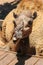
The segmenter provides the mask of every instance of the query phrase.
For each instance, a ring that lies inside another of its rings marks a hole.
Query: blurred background
[[[0,0],[0,27],[1,29],[1,25],[3,21],[7,15],[10,11],[17,7],[17,5],[19,2],[19,0]]]
[[[19,0],[0,0],[0,19],[4,19],[9,12],[13,9],[17,7],[16,5],[17,5]]]

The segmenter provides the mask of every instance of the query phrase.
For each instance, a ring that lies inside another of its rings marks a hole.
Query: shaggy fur
[[[22,40],[20,37],[17,41],[13,42],[13,34],[16,34],[14,33],[15,29],[14,31],[15,27],[13,26],[16,25],[12,22],[5,22],[3,25],[4,28],[5,26],[5,31],[4,29],[5,34],[5,38],[8,42],[8,46],[9,46],[11,50],[18,52],[20,52],[22,54],[26,54],[28,52],[29,46],[28,37],[32,31],[32,27],[33,21],[37,16],[37,13],[35,11],[33,14],[28,10],[29,11],[24,11],[19,14],[17,18],[15,18],[15,22],[17,26],[19,24],[20,26],[20,22],[23,22],[24,23],[24,27],[22,33],[22,37],[23,35]],[[9,27],[10,25],[10,29]],[[19,31],[18,32],[19,34]],[[8,32],[8,33],[7,34],[7,32]],[[12,40],[12,41],[11,42],[11,40]]]
[[[21,13],[23,10],[29,10],[29,9],[33,11],[37,11],[38,15],[37,18],[34,20],[32,29],[29,30],[29,31],[32,30],[32,32],[29,37],[30,40],[29,41],[30,41],[30,47],[35,47],[36,48],[36,54],[40,55],[40,52],[42,52],[43,51],[43,3],[42,0],[22,0],[21,3],[18,5],[17,9],[12,12],[15,12],[17,14]],[[7,25],[7,22],[9,21],[9,16],[11,18],[10,21],[12,21],[13,24],[13,16],[11,16],[12,15],[12,13],[10,14],[10,16],[8,15],[8,17],[4,19],[7,19],[7,21],[4,20],[2,27],[3,28],[3,38],[7,39],[9,42],[8,43],[11,43],[9,44],[11,46],[11,49],[15,51],[16,50],[17,51],[16,49],[18,48],[17,44],[16,44],[17,42],[15,42],[15,44],[14,44],[11,41],[12,38],[11,38],[12,37],[12,33],[10,33],[9,28],[11,25],[8,26],[8,31],[6,32],[6,34],[5,33],[4,31],[6,31],[7,29],[4,29],[4,25]],[[4,35],[7,35],[8,34],[8,37],[6,37]],[[10,37],[8,33],[10,33],[11,36]],[[10,28],[13,29],[14,27]],[[6,21],[6,24],[5,24]],[[12,25],[13,26],[14,24]],[[30,33],[30,32],[27,32]],[[28,35],[26,34],[26,35]],[[11,16],[11,17],[10,16]],[[12,31],[12,30],[11,30]],[[14,30],[13,30],[14,31]],[[14,49],[15,49],[15,50]]]

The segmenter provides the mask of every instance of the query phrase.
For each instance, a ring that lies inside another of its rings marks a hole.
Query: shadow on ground
[[[25,65],[25,61],[31,57],[29,56],[21,56],[17,54],[17,58],[18,62],[14,65]]]

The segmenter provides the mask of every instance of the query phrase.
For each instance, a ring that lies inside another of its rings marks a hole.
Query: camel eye
[[[32,25],[32,21],[28,21],[28,25]]]

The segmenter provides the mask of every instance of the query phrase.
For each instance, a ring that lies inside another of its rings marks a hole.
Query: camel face
[[[13,14],[15,18],[14,24],[15,23],[16,24],[15,28],[14,32],[15,31],[13,39],[18,39],[19,38],[20,39],[26,37],[31,33],[32,29],[33,20],[37,17],[37,13],[35,11],[33,14],[29,11],[24,11],[22,12],[18,15],[14,14],[16,13]]]

